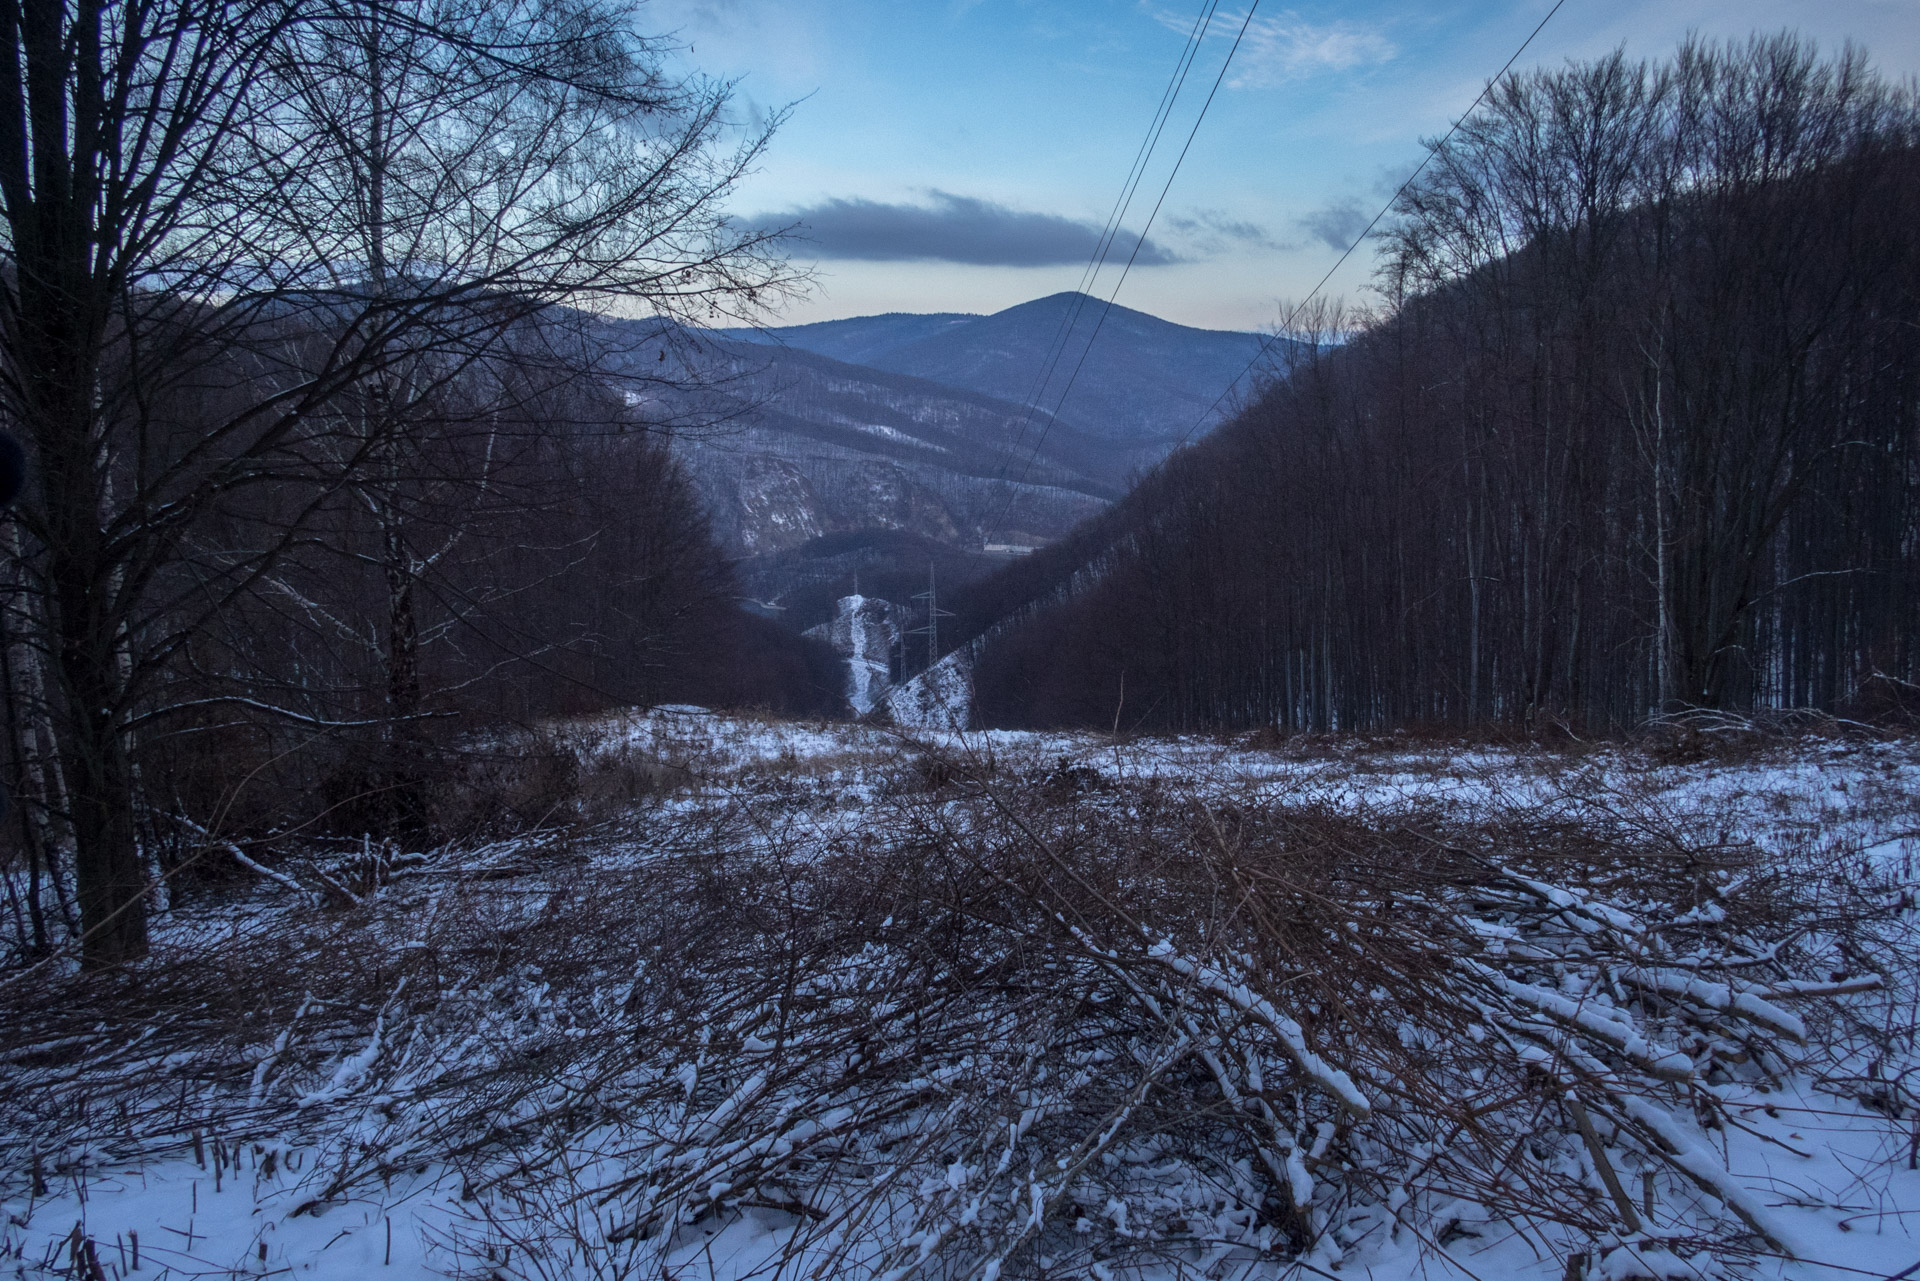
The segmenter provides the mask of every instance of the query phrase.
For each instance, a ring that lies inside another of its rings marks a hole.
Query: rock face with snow
[[[973,727],[973,669],[971,651],[963,648],[948,655],[923,673],[891,691],[883,702],[895,726],[909,729],[934,730],[965,730]]]
[[[857,715],[865,715],[887,696],[890,680],[890,657],[902,631],[901,607],[880,598],[851,595],[839,599],[834,619],[810,630],[805,634],[827,641],[848,663],[847,699]]]
[[[744,454],[730,458],[731,504],[718,510],[726,512],[725,532],[737,546],[751,555],[791,546],[819,537],[823,531],[813,487],[805,475],[791,461],[769,454]]]

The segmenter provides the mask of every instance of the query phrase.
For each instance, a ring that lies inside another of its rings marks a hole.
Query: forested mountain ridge
[[[1096,438],[1128,442],[1162,453],[1197,426],[1211,425],[1232,402],[1216,403],[1238,379],[1242,393],[1263,357],[1281,355],[1259,334],[1192,328],[1078,293],[1065,291],[984,316],[898,314],[773,329],[721,331],[739,340],[799,348],[1024,404],[1032,404]]]
[[[876,359],[904,345],[957,326],[962,326],[984,318],[977,313],[912,313],[897,312],[786,326],[722,328],[713,332],[729,339],[808,351],[847,363],[874,366]]]
[[[1155,457],[1121,442],[1100,439],[1017,405],[967,390],[847,363],[801,349],[751,344],[647,320],[607,325],[602,375],[625,394],[631,410],[665,437],[696,488],[718,539],[736,562],[747,596],[801,626],[812,626],[862,572],[870,589],[893,582],[902,603],[924,588],[929,564],[937,562],[952,583],[982,572],[985,546],[1033,547],[1050,542],[1124,493],[1127,477]],[[799,614],[783,614],[799,598]]]
[[[955,472],[1001,481],[1056,486],[1111,500],[1124,491],[1128,476],[1147,456],[1143,451],[1079,429],[1027,405],[918,376],[886,371],[795,347],[753,343],[700,331],[663,332],[655,322],[624,322],[633,331],[608,345],[624,353],[612,368],[649,378],[649,364],[664,353],[676,364],[675,379],[645,381],[635,407],[668,423],[686,440],[723,439],[728,431],[765,426],[883,455],[924,460],[935,457]]]
[[[1169,461],[1093,528],[1078,563],[1013,568],[966,593],[998,621],[977,666],[981,709],[991,723],[1356,728],[1411,723],[1555,722],[1606,729],[1673,707],[1855,706],[1880,684],[1920,680],[1919,490],[1920,239],[1909,213],[1920,198],[1920,121],[1912,91],[1876,80],[1852,52],[1828,63],[1782,36],[1737,49],[1691,43],[1667,66],[1611,60],[1504,80],[1399,202],[1384,275],[1390,314],[1353,329],[1327,309],[1292,375],[1211,439]]]
[[[1097,512],[1181,439],[1213,421],[1293,346],[1251,334],[1190,328],[1080,294],[1062,293],[988,315],[898,313],[767,329],[740,328],[678,333],[672,347],[688,376],[649,411],[690,424],[675,440],[727,546],[743,557],[742,574],[769,604],[799,603],[806,622],[818,622],[822,601],[852,591],[856,572],[910,595],[923,590],[930,563],[952,584],[970,580],[991,564],[982,547],[1042,548]]]

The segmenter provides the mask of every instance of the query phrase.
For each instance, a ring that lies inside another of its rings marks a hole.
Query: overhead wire
[[[1010,461],[1018,455],[1039,405],[1068,346],[1088,297],[1086,292],[1094,287],[1123,226],[1126,216],[1199,51],[1203,44],[1222,0],[1204,0],[1123,183],[1068,306],[1064,308],[1041,362],[1041,369],[1024,402],[1025,411],[998,474],[1004,481]]]
[[[1155,220],[1242,43],[1259,6],[1259,0],[1252,0],[1204,102],[1146,220],[1143,224],[1125,265],[1104,303],[1099,318],[1048,417],[1043,423],[1016,484],[1024,484],[1055,420],[1063,408],[1133,266],[1137,260]],[[1000,517],[1012,506],[1014,491],[1010,487]],[[1209,7],[1207,16],[1209,24],[1218,2]],[[1159,127],[1164,130],[1164,118]]]
[[[1244,378],[1264,360],[1276,342],[1291,329],[1294,321],[1394,207],[1439,151],[1445,147],[1466,120],[1481,104],[1545,27],[1564,5],[1567,0],[1557,0],[1493,77],[1488,80],[1469,107],[1456,118],[1438,142],[1429,148],[1425,157],[1307,295],[1294,305],[1276,333],[1265,338],[1253,358],[1189,427],[1176,444],[1175,450],[1185,446],[1194,434],[1227,399]]]
[[[1242,43],[1259,6],[1259,0],[1253,0],[1183,146],[1137,239],[1133,250],[1102,310],[1100,317],[1047,422],[1042,424],[1041,434],[1020,477],[1024,484],[1052,422],[1062,410],[1087,359],[1144,244],[1154,222]]]
[[[1208,33],[1221,0],[1208,0],[1202,6],[1187,36],[1182,52],[1131,166],[1126,180],[1103,229],[1102,236],[1076,290],[1081,293],[1092,286],[1120,230],[1135,193],[1186,80],[1196,56]]]

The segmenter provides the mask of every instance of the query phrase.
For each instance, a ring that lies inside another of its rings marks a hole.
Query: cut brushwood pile
[[[858,771],[802,771],[790,760],[736,773],[720,792],[666,799],[628,823],[465,853],[303,862],[295,890],[183,906],[154,960],[111,977],[43,968],[0,985],[0,1193],[13,1217],[0,1240],[10,1259],[42,1258],[121,1171],[224,1188],[245,1178],[278,1225],[275,1236],[214,1244],[297,1266],[346,1208],[412,1202],[432,1267],[506,1277],[661,1275],[724,1240],[732,1276],[982,1277],[1236,1274],[1435,1257],[1508,1242],[1543,1276],[1670,1277],[1818,1256],[1800,1199],[1759,1191],[1728,1145],[1754,1138],[1793,1161],[1811,1144],[1778,1114],[1804,1115],[1812,1097],[1878,1130],[1888,1172],[1906,1167],[1915,1117],[1910,850],[1811,835],[1786,849],[1588,771],[1481,789],[1472,805],[1349,801],[1219,777],[1161,777],[1088,752],[1078,761],[951,743],[869,756]],[[227,1265],[144,1225],[142,1249]]]

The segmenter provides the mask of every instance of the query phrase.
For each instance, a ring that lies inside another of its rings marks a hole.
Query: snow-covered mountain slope
[[[965,731],[974,724],[971,650],[963,648],[949,653],[932,666],[890,692],[883,703],[886,713],[894,725],[916,731]]]
[[[827,641],[847,662],[848,676],[847,701],[857,715],[865,715],[888,696],[893,651],[904,633],[906,610],[890,601],[852,594],[839,600],[834,619],[808,630],[806,634]]]

